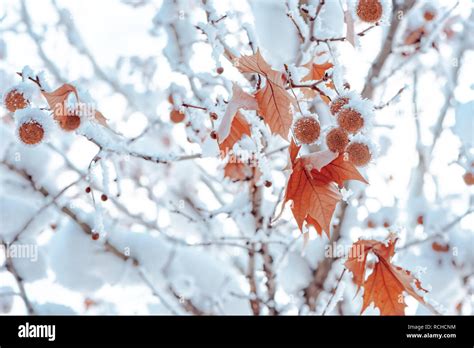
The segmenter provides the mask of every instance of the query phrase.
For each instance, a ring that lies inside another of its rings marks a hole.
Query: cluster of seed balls
[[[338,126],[330,130],[326,135],[326,145],[330,151],[341,154],[346,154],[348,160],[357,166],[365,166],[371,160],[372,156],[369,146],[361,141],[354,140],[350,141],[349,136],[357,133],[365,126],[365,120],[361,113],[350,107],[343,107],[350,102],[348,97],[339,97],[332,102],[330,106],[331,114],[335,116],[337,121]],[[300,144],[311,144],[315,142],[319,139],[321,131],[321,125],[316,118],[310,115],[306,115],[297,119],[293,126],[293,135]]]
[[[38,119],[29,119],[26,117],[23,122],[18,125],[17,133],[20,140],[27,145],[37,145],[44,139],[45,133],[45,127]],[[21,90],[21,88],[13,87],[5,95],[3,99],[3,103],[7,110],[13,113],[19,110],[23,110],[30,106],[30,101]],[[81,117],[79,116],[79,112],[71,109],[67,111],[67,114],[54,117],[60,128],[65,131],[74,131],[81,125]]]

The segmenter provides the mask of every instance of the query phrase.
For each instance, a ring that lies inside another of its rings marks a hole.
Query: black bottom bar
[[[303,345],[314,346],[318,344],[362,346],[373,345],[383,346],[390,345],[430,346],[437,345],[462,346],[473,347],[474,329],[472,317],[439,316],[393,317],[372,317],[368,316],[356,317],[312,317],[237,317],[233,316],[217,317],[131,316],[39,316],[34,317],[10,316],[1,316],[0,321],[0,346],[4,348],[16,345],[27,346],[38,343],[51,345],[64,344],[88,344],[111,345],[124,344],[135,346],[150,344],[236,344],[240,346],[273,344],[277,343],[293,347]],[[54,341],[52,328],[41,325],[54,325]],[[40,335],[44,337],[31,337]]]

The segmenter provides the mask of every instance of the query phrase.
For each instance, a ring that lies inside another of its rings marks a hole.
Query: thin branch
[[[461,215],[457,217],[452,221],[447,224],[443,227],[441,229],[439,232],[432,234],[424,239],[413,241],[409,243],[407,243],[398,250],[401,250],[410,248],[413,246],[425,243],[425,242],[430,241],[439,237],[442,237],[445,233],[449,231],[459,223],[462,219],[470,214],[472,214],[474,211],[473,209],[470,209]]]
[[[398,92],[391,98],[386,102],[380,105],[373,107],[377,110],[378,110],[382,109],[392,104],[403,92],[406,88],[408,86],[402,86],[404,87],[400,88]]]
[[[13,261],[8,255],[5,255],[5,265],[7,270],[12,274],[16,281],[18,286],[19,292],[20,297],[22,298],[26,308],[29,315],[33,315],[36,314],[33,306],[29,298],[25,289],[23,278],[20,276],[14,266]],[[7,249],[7,245],[3,242],[1,243],[5,245],[5,252]]]
[[[337,281],[336,285],[333,291],[332,295],[329,300],[323,312],[322,313],[323,317],[325,315],[337,292],[337,290],[345,273],[346,269],[345,267]]]
[[[396,2],[397,5],[393,7],[391,23],[390,24],[389,31],[385,39],[381,50],[371,66],[366,82],[361,94],[364,98],[371,99],[374,92],[374,81],[380,74],[388,58],[392,52],[393,41],[401,21],[401,20],[398,16],[401,11],[406,17],[406,13],[415,5],[415,0],[410,0],[403,2]]]

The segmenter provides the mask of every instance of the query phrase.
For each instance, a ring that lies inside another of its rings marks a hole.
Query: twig
[[[304,42],[305,40],[304,36],[300,28],[294,19],[293,14],[292,16],[291,12],[289,12],[285,15],[291,20],[295,27],[297,31],[298,36],[301,42]]]
[[[406,14],[415,4],[415,0],[408,0],[408,1],[397,3],[397,5],[393,7],[391,23],[389,28],[390,28],[381,50],[371,66],[366,82],[361,94],[364,98],[371,99],[374,91],[374,79],[379,76],[388,58],[392,52],[392,46],[394,38],[401,21],[398,17],[398,13],[401,11]]]
[[[29,182],[33,189],[41,194],[45,197],[50,197],[50,192],[43,187],[38,187],[31,176],[24,170],[19,169],[12,165],[4,161],[0,162],[11,170],[19,175]],[[81,229],[85,233],[92,236],[92,228],[87,223],[83,221],[68,207],[58,205],[55,201],[55,204],[61,212],[73,220]],[[108,241],[104,241],[104,250],[125,261],[131,260],[133,266],[137,267],[140,266],[140,262],[135,258],[125,254],[114,246]],[[172,314],[179,314],[164,300],[162,295],[158,296],[156,290],[153,286],[151,289],[154,295],[158,297],[165,307],[169,309]],[[144,275],[144,273],[139,271],[139,275],[148,286],[150,285],[150,281]]]
[[[450,230],[455,226],[465,217],[470,214],[474,212],[474,209],[470,209],[461,215],[457,217],[452,221],[447,224],[443,227],[442,227],[440,231],[429,236],[424,239],[420,240],[412,241],[414,242],[407,243],[402,247],[399,250],[407,249],[413,246],[418,245],[442,236],[442,235]]]
[[[18,286],[19,292],[20,297],[22,298],[26,308],[29,315],[34,315],[35,311],[33,306],[29,298],[25,289],[24,282],[22,278],[18,273],[14,266],[13,261],[8,255],[5,255],[5,265],[7,270],[12,274],[16,281]],[[4,242],[1,243],[5,245],[5,251],[7,250],[6,245]]]
[[[338,288],[345,273],[346,269],[347,268],[344,268],[339,278],[333,291],[332,295],[329,300],[323,312],[322,313],[323,317],[325,315],[336,294]]]
[[[386,102],[380,105],[376,106],[375,105],[375,109],[379,110],[384,108],[388,106],[396,100],[403,92],[406,88],[406,86],[402,86],[404,87],[400,88],[398,92],[391,98]]]

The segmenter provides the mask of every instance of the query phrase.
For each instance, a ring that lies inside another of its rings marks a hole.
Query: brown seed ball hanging
[[[332,115],[336,115],[341,109],[341,108],[349,102],[349,98],[345,97],[339,97],[332,102],[330,106],[330,111]]]
[[[34,145],[39,143],[43,140],[45,132],[43,126],[39,122],[32,120],[27,121],[21,124],[18,130],[18,135],[21,141],[26,144],[30,145]]]
[[[342,108],[340,112],[338,113],[337,117],[337,121],[340,127],[344,130],[350,133],[355,133],[359,131],[364,125],[364,120],[361,114],[357,111],[351,108]]]
[[[309,116],[305,116],[298,119],[294,124],[293,129],[294,135],[298,142],[304,144],[310,144],[314,142],[319,138],[321,129],[320,125],[316,118]]]
[[[59,116],[58,120],[60,128],[64,130],[65,131],[73,131],[77,129],[80,126],[81,122],[81,117],[74,111],[68,111],[66,115],[60,116]]]
[[[465,184],[469,186],[474,185],[474,173],[470,172],[466,172],[463,176],[463,177]]]
[[[7,93],[4,99],[4,104],[8,111],[13,112],[14,112],[19,109],[23,109],[27,107],[29,103],[28,99],[25,98],[24,94],[20,91],[16,89],[12,89],[11,91]]]
[[[185,118],[185,114],[176,109],[173,109],[170,114],[170,118],[173,123],[178,123],[182,122]]]
[[[343,129],[339,128],[335,128],[333,129],[327,133],[326,138],[326,143],[329,149],[333,152],[343,153],[349,143],[349,140],[348,135]]]
[[[372,23],[379,21],[382,17],[383,10],[381,2],[378,0],[359,0],[357,6],[356,11],[357,15],[362,21]]]
[[[368,145],[367,145],[363,143],[359,143],[355,142],[356,143],[352,143],[347,147],[346,152],[348,156],[349,161],[353,163],[354,165],[359,166],[363,166],[367,164],[371,160],[372,156],[369,149]]]
[[[426,10],[423,15],[424,19],[427,21],[431,21],[436,17],[436,13],[432,11],[428,10]]]

